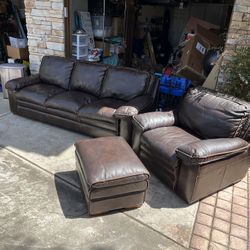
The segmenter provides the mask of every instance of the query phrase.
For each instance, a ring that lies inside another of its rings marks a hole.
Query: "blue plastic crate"
[[[160,81],[160,93],[169,94],[175,96],[183,96],[191,84],[191,81],[185,78],[174,76],[163,75]]]

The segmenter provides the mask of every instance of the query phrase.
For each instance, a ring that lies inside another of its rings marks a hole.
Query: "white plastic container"
[[[88,42],[88,34],[72,34],[72,57],[76,59],[77,60],[85,60],[87,58],[88,54],[88,47],[89,49]]]
[[[5,88],[5,84],[10,80],[17,78],[22,77],[25,75],[25,70],[24,72],[25,67],[23,64],[7,63],[5,64],[0,64],[0,71],[1,81],[3,93],[3,96],[6,100],[8,97],[8,93],[6,89]]]
[[[88,35],[86,34],[72,34],[72,45],[77,46],[87,46],[88,44]]]

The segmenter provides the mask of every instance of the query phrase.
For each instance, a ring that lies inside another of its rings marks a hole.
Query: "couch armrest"
[[[179,147],[176,151],[177,157],[181,159],[185,165],[201,165],[225,159],[244,152],[249,149],[249,143],[244,140],[240,138],[220,138],[218,139],[208,139],[183,145]]]
[[[31,76],[27,77],[27,76],[19,78],[13,79],[7,82],[5,86],[6,88],[7,89],[13,91],[18,90],[27,86],[39,83],[40,82],[40,78],[39,75],[33,75],[35,76]]]
[[[139,153],[140,143],[141,137],[144,132],[153,129],[161,127],[171,126],[175,124],[176,122],[174,111],[170,111],[168,112],[151,112],[137,115],[133,117],[133,122],[132,120],[133,126],[132,147],[137,154]]]
[[[133,99],[128,102],[123,106],[120,107],[115,111],[114,116],[121,119],[131,117],[138,114],[139,113],[147,111],[151,111],[154,101],[152,97],[148,95],[142,95],[144,96],[139,96]]]

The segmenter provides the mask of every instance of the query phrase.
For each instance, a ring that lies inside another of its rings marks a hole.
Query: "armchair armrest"
[[[244,140],[240,138],[222,138],[218,139],[208,139],[183,145],[179,147],[176,151],[177,157],[183,161],[185,165],[202,165],[232,157],[233,156],[244,152],[249,149],[249,143]]]
[[[176,119],[174,111],[170,111],[168,112],[152,112],[136,115],[133,118],[133,122],[132,120],[133,125],[133,129],[132,146],[135,152],[139,154],[139,149],[141,137],[144,132],[153,129],[161,127],[171,126],[175,124],[176,124]]]
[[[151,110],[151,109],[153,105],[154,101],[152,97],[148,95],[142,95],[144,96],[139,96],[133,99],[128,102],[123,106],[120,107],[115,111],[114,116],[117,118],[121,118],[119,119],[131,117],[139,113]]]
[[[174,111],[170,111],[168,112],[152,112],[141,114],[134,116],[133,120],[133,124],[141,130],[142,132],[160,127],[171,126],[175,124],[176,122]]]
[[[7,82],[5,86],[7,88],[5,89],[11,90],[13,91],[18,90],[25,87],[26,86],[32,85],[40,82],[40,78],[39,75],[33,75],[35,76],[31,76],[27,77],[27,76],[19,78],[13,79]]]

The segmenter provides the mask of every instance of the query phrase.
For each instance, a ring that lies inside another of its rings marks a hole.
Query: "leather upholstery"
[[[146,92],[148,85],[148,83],[150,76],[147,72],[143,72],[132,69],[127,68],[123,68],[122,71],[122,75],[121,72],[121,68],[109,68],[107,71],[103,84],[101,93],[101,97],[104,98],[115,98],[120,99],[126,101],[128,101],[138,96],[142,95]]]
[[[166,183],[173,189],[176,184],[179,164],[176,153],[176,149],[180,147],[184,143],[182,142],[189,143],[200,141],[200,139],[194,136],[182,129],[178,127],[172,126],[167,127],[162,127],[147,131],[142,135],[139,155],[142,160],[145,164],[148,167],[159,177],[163,179],[165,183]],[[163,169],[167,174],[167,176],[162,176],[161,172]]]
[[[42,60],[39,76],[34,77],[26,77],[13,80],[6,84],[9,94],[10,108],[13,113],[44,122],[59,126],[96,137],[103,136],[122,135],[127,141],[131,141],[132,127],[131,121],[132,115],[153,110],[155,102],[158,85],[153,76],[145,72],[119,67],[112,67],[101,64],[85,62],[75,63],[71,60],[55,56],[45,56]],[[111,94],[112,98],[105,98],[101,96],[102,90],[108,89],[112,92],[113,87],[115,95]],[[107,76],[107,72],[109,72],[106,86],[104,86]],[[134,81],[132,85],[129,81]],[[109,81],[116,79],[117,81]],[[69,125],[72,121],[72,126]]]
[[[108,68],[108,66],[103,65],[99,64],[95,64],[91,63],[82,62],[80,63],[76,63],[74,70],[72,74],[70,86],[72,90],[78,90],[97,96],[101,95],[100,94],[102,84],[105,73]]]
[[[178,156],[186,165],[188,164],[190,165],[205,164],[231,157],[237,154],[242,153],[248,150],[249,146],[247,142],[240,138],[221,138],[219,139],[212,139],[204,140],[196,142],[184,144],[177,148],[176,152]]]
[[[133,132],[133,142],[132,146],[134,151],[137,153],[139,152],[141,137],[144,132],[150,130],[157,128],[169,126],[173,126],[176,122],[176,118],[174,113],[175,112],[172,111],[168,112],[163,112],[165,113],[159,112],[152,112],[146,113],[143,115],[138,115],[133,118],[134,127]]]
[[[7,82],[5,86],[8,89],[12,91],[20,90],[21,89],[30,85],[39,84],[41,81],[39,75],[33,75],[35,76],[27,77],[27,76],[19,78],[13,79]]]
[[[23,88],[19,91],[16,93],[16,97],[18,100],[22,100],[28,102],[34,103],[37,104],[42,105],[44,106],[46,101],[50,98],[58,94],[65,92],[66,91],[62,88],[58,87],[54,85],[46,85],[42,83],[34,85],[33,85]]]
[[[181,103],[178,114],[179,121],[181,126],[191,130],[195,133],[199,135],[200,137],[210,139],[208,138],[235,137],[240,136],[240,133],[243,133],[242,128],[248,120],[249,122],[250,105],[225,95],[219,94],[213,94],[203,89],[191,89],[184,99]],[[194,117],[200,117],[200,119],[194,119]]]
[[[41,81],[45,83],[50,84],[56,85],[62,88],[67,89],[69,88],[69,83],[71,75],[72,70],[75,63],[71,60],[66,58],[55,56],[44,56],[42,60],[39,72],[40,77]]]
[[[78,113],[78,111],[81,107],[90,103],[97,100],[97,98],[92,95],[85,93],[74,91],[68,91],[57,95],[52,98],[48,99],[44,105],[48,108],[56,109],[60,110],[74,113]]]
[[[160,112],[148,113],[137,115],[133,118],[133,148],[141,158],[146,166],[190,204],[239,181],[245,176],[250,165],[249,135],[250,131],[250,104],[239,100],[235,98],[220,94],[199,87],[190,90],[184,97],[176,111],[172,112]]]
[[[114,209],[137,207],[143,204],[145,197],[145,192],[148,186],[149,173],[123,138],[119,137],[105,137],[107,138],[102,138],[82,140],[75,143],[76,151],[76,164],[77,168],[83,188],[90,215],[107,212]]]
[[[87,118],[97,120],[101,120],[109,122],[114,123],[115,119],[113,116],[117,108],[118,108],[124,104],[124,101],[108,98],[105,99],[101,99],[90,104],[86,105],[79,110],[78,115],[80,119],[83,118]]]

